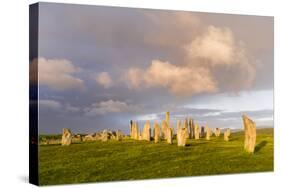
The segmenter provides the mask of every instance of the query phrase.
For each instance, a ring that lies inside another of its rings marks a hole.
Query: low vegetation
[[[244,132],[239,132],[231,134],[229,143],[223,140],[223,135],[217,138],[213,136],[209,142],[202,138],[199,140],[188,140],[186,147],[178,147],[175,139],[173,145],[169,145],[164,141],[156,144],[152,141],[138,141],[130,139],[124,139],[120,141],[111,140],[106,142],[97,141],[80,143],[73,144],[69,146],[53,145],[39,145],[39,179],[41,185],[60,184],[76,183],[110,181],[161,178],[191,176],[242,173],[268,171],[273,171],[273,129],[259,129],[257,132],[257,140],[254,154],[249,154],[243,150],[244,138]]]

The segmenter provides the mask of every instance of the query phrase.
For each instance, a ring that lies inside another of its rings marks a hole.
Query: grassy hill
[[[232,134],[229,142],[225,142],[222,135],[218,138],[213,136],[211,141],[207,141],[203,138],[199,140],[188,140],[188,145],[185,147],[178,147],[175,140],[172,146],[163,141],[156,144],[152,141],[150,142],[127,139],[122,141],[113,141],[103,142],[97,141],[73,144],[67,147],[63,147],[59,145],[43,145],[39,146],[39,181],[41,185],[58,184],[93,182],[125,180],[175,177],[222,174],[241,173],[267,171],[273,171],[273,129],[261,129],[257,131],[257,138],[255,154],[251,155],[243,151],[244,137],[244,132],[239,132]]]

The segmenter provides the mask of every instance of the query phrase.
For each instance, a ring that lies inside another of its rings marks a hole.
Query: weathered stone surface
[[[218,137],[220,136],[221,132],[220,128],[216,128],[215,131],[215,136]]]
[[[178,132],[177,135],[177,142],[178,146],[185,146],[186,144],[186,140],[187,136],[185,128],[181,128],[176,132]]]
[[[81,135],[75,135],[72,137],[72,141],[70,142],[74,143],[78,143],[82,142],[82,138]]]
[[[134,139],[138,140],[139,138],[139,133],[140,135],[138,126],[137,122],[132,122],[131,129],[131,138]]]
[[[185,117],[184,126],[186,133],[186,137],[189,138],[189,131],[188,126],[188,122],[187,117],[186,119]]]
[[[198,124],[196,124],[195,127],[195,138],[197,141],[200,137],[200,128]]]
[[[245,115],[242,116],[242,117],[244,125],[245,139],[244,144],[244,148],[247,152],[252,153],[254,153],[256,141],[256,126],[255,122]]]
[[[119,130],[117,130],[116,133],[116,139],[117,141],[121,141],[123,136],[122,132]]]
[[[179,133],[179,132],[181,129],[181,121],[179,120],[177,120],[177,137],[178,137]],[[178,139],[178,138],[177,138],[177,139]]]
[[[161,131],[160,127],[157,122],[155,122],[154,127],[154,142],[157,143],[160,141]]]
[[[168,125],[166,121],[162,121],[162,129],[161,136],[163,139],[167,139],[167,137]]]
[[[204,126],[201,126],[200,137],[200,138],[204,138],[205,136],[205,130]]]
[[[229,137],[231,133],[231,131],[228,127],[224,132],[224,139],[225,141],[229,141]]]
[[[165,119],[168,127],[170,127],[170,112],[166,112],[166,114]]]
[[[192,118],[190,118],[189,121],[189,138],[194,139],[195,137],[195,129],[194,122]]]
[[[130,135],[132,138],[132,134],[133,124],[133,120],[130,120]]]
[[[71,144],[72,139],[72,135],[70,129],[64,128],[63,127],[63,131],[61,143],[63,146],[67,146]]]
[[[138,132],[138,138],[136,139],[141,140],[142,140],[142,136],[141,132],[142,134],[141,128]]]
[[[104,129],[106,130],[103,130],[101,137],[101,141],[108,141],[110,139],[110,135],[108,131],[109,130]]]
[[[208,125],[206,125],[206,140],[210,140],[211,135],[212,137],[212,132],[211,128],[208,127]]]
[[[151,132],[150,125],[149,121],[147,121],[144,126],[142,136],[142,140],[150,141],[151,137]]]
[[[173,142],[173,133],[172,128],[168,128],[167,131],[167,143],[172,144]]]

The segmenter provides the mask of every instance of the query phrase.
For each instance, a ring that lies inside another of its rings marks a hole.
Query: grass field
[[[152,141],[150,142],[127,139],[122,141],[111,141],[105,142],[97,141],[73,144],[69,146],[63,147],[59,145],[46,145],[39,146],[39,179],[40,185],[77,183],[126,180],[175,177],[222,174],[240,173],[269,171],[273,171],[273,129],[261,129],[257,131],[257,138],[255,154],[251,155],[243,151],[244,136],[244,132],[233,133],[229,142],[225,142],[222,134],[219,138],[213,137],[211,141],[206,141],[205,139],[195,140],[188,140],[188,145],[185,147],[178,147],[175,140],[172,146],[163,141],[156,144]]]

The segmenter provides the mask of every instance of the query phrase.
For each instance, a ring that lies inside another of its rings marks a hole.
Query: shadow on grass
[[[265,141],[261,141],[258,145],[255,146],[255,152],[257,152],[261,150],[267,143],[267,141],[263,140]]]

